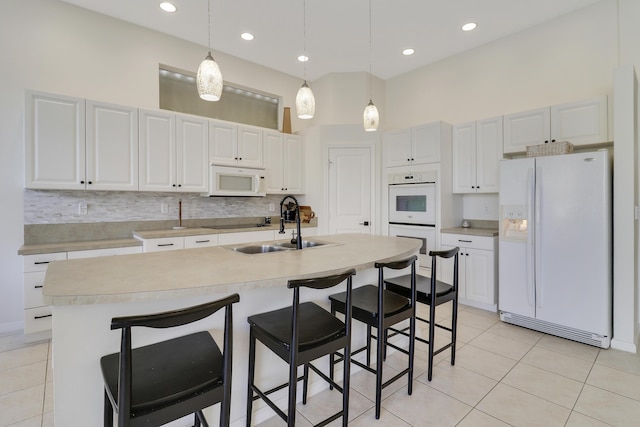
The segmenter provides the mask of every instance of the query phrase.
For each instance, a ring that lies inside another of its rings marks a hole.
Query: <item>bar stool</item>
[[[418,302],[426,304],[430,307],[429,320],[421,318],[416,315],[416,319],[429,324],[429,333],[428,340],[416,336],[415,339],[429,345],[428,356],[428,381],[432,380],[433,357],[450,347],[451,351],[450,364],[455,365],[455,356],[457,325],[458,297],[458,255],[459,247],[441,251],[430,251],[429,254],[432,258],[431,278],[421,276],[417,276],[416,290]],[[386,285],[388,290],[407,297],[412,293],[409,275],[405,275],[385,280]],[[436,279],[437,272],[436,267],[438,258],[447,259],[454,257],[452,286]],[[435,322],[435,307],[450,301],[452,302],[452,322],[450,327]],[[429,343],[434,343],[435,327],[451,332],[451,341],[437,349]],[[403,331],[393,330],[394,333],[401,333],[406,335],[406,329]]]
[[[111,329],[122,329],[120,352],[102,356],[100,363],[105,384],[104,405],[104,427],[113,427],[113,413],[115,409],[119,427],[158,426],[194,413],[194,427],[208,426],[201,409],[220,403],[220,426],[229,426],[230,413],[232,346],[232,304],[239,302],[239,294],[234,294],[223,299],[183,309],[146,315],[112,318]],[[208,331],[202,331],[138,348],[131,349],[132,327],[169,328],[184,325],[207,317],[225,308],[224,335],[224,348],[222,352]]]
[[[369,284],[354,289],[352,293],[352,318],[367,324],[367,342],[365,346],[352,352],[351,356],[366,350],[367,354],[365,364],[351,358],[351,362],[376,375],[376,406],[375,417],[379,420],[381,403],[382,389],[407,374],[408,380],[408,394],[412,395],[414,355],[415,317],[415,262],[418,256],[413,256],[404,260],[388,262],[377,262],[374,267],[378,269],[378,286]],[[409,298],[397,294],[384,289],[384,269],[398,270],[402,269],[411,267],[410,275],[412,292]],[[408,355],[408,367],[390,379],[383,383],[383,361],[386,355],[386,344]],[[409,351],[386,341],[386,331],[392,326],[409,318]],[[346,313],[347,308],[345,292],[329,296],[332,313]],[[377,352],[376,369],[371,368],[370,351],[372,338],[377,340]],[[331,376],[333,372],[333,366],[343,358],[348,358],[349,354],[336,354],[340,357],[335,361],[333,354],[331,362]],[[377,336],[373,336],[371,332],[372,327],[377,329]]]
[[[331,388],[335,388],[342,393],[343,406],[342,410],[330,416],[316,426],[322,426],[342,417],[342,425],[347,427],[348,417],[349,387],[350,364],[348,356],[344,363],[344,375],[342,388],[310,362],[341,349],[348,355],[350,351],[351,341],[351,300],[352,278],[355,273],[354,268],[341,273],[329,276],[288,281],[287,287],[293,290],[293,306],[251,316],[247,319],[250,325],[250,340],[247,408],[247,426],[251,426],[252,406],[254,400],[261,399],[269,406],[290,426],[295,426],[297,381],[303,380],[303,404],[306,404],[309,368],[330,384]],[[263,392],[255,383],[255,365],[256,339],[261,342],[289,365],[289,378],[288,382]],[[346,281],[346,314],[344,322],[339,319],[313,302],[300,303],[300,288],[327,289]],[[268,395],[288,386],[288,406],[287,413],[278,408]],[[304,365],[303,375],[298,378],[297,371],[299,365]]]

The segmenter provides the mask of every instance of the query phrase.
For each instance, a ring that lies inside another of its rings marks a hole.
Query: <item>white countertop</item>
[[[286,286],[287,280],[336,273],[351,267],[360,270],[372,268],[377,261],[403,258],[417,252],[421,242],[413,239],[361,234],[340,234],[338,235],[316,236],[310,239],[329,243],[327,245],[303,249],[249,255],[231,250],[227,247],[214,247],[74,260],[54,261],[48,267],[43,287],[44,300],[53,305],[77,305],[166,299],[207,294],[213,291],[230,293],[245,289],[279,286]]]

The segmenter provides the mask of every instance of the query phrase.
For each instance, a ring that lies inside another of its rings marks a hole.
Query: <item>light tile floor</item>
[[[455,367],[450,365],[447,351],[437,357],[432,382],[426,379],[427,362],[425,345],[417,344],[415,380],[413,394],[408,397],[405,380],[391,386],[383,395],[381,419],[374,419],[373,375],[361,370],[352,376],[350,400],[350,426],[456,426],[465,427],[504,426],[640,426],[640,356],[611,349],[604,350],[503,323],[496,314],[461,305],[459,313],[458,348]],[[51,347],[49,341],[33,344],[22,343],[19,335],[0,336],[0,427],[38,427],[53,426]],[[297,426],[310,426],[341,406],[338,392],[325,391],[310,397],[307,404],[298,406]],[[389,375],[406,363],[403,355],[394,352],[384,364]],[[437,308],[437,317],[446,322],[450,316],[447,306]],[[273,417],[260,425],[264,427],[285,425],[279,418]],[[446,332],[438,332],[436,343],[448,339]],[[427,331],[419,324],[419,333],[424,336]],[[331,426],[341,425],[338,419]]]

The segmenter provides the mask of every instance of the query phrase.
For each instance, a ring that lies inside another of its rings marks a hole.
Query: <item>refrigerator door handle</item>
[[[541,202],[543,189],[541,184],[542,180],[542,168],[536,167],[535,190],[535,216],[534,223],[535,259],[535,273],[536,281],[535,292],[536,308],[543,308],[543,284],[538,282],[537,279],[542,277],[541,270],[541,249],[540,245],[541,241],[540,237],[541,235],[541,208],[542,210]]]
[[[535,297],[534,293],[535,289],[535,281],[534,236],[535,227],[533,219],[534,217],[535,187],[534,170],[530,167],[527,172],[527,228],[526,264],[526,292],[528,305],[531,307],[535,307]]]

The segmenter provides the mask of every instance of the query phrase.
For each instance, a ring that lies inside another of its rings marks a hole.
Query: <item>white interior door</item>
[[[346,148],[329,148],[329,230],[330,234],[347,233],[359,233],[372,234],[371,222],[373,215],[372,191],[374,187],[374,180],[372,171],[373,151],[372,147],[350,147]]]

